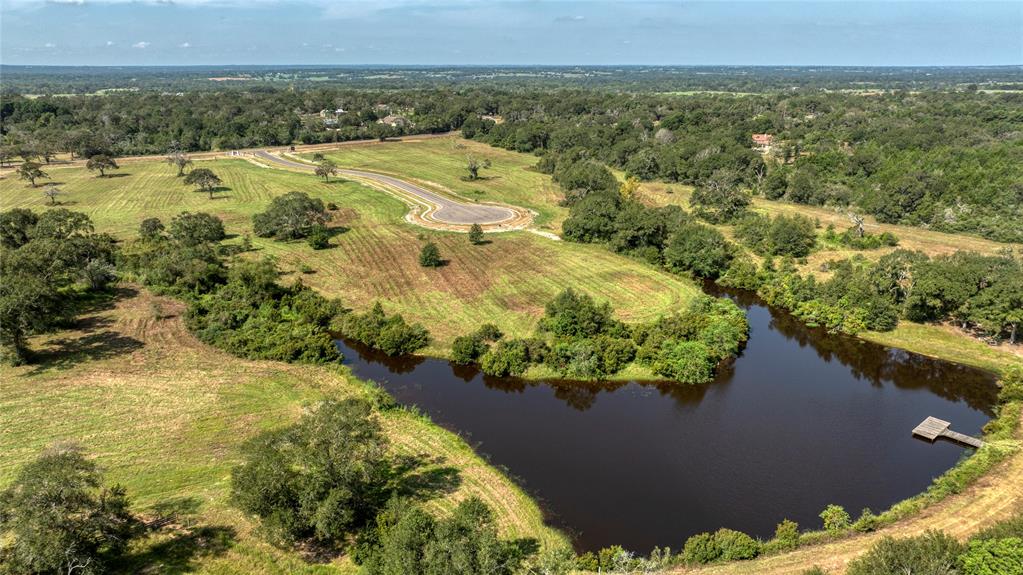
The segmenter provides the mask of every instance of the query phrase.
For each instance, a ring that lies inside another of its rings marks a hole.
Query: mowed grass
[[[949,325],[933,325],[902,321],[895,330],[888,332],[866,332],[859,335],[865,339],[889,346],[998,372],[1011,365],[1023,363],[1023,346],[989,345]],[[800,267],[801,271],[825,279],[828,275],[821,267],[828,261],[844,259],[858,255],[874,261],[896,249],[918,250],[932,257],[962,250],[993,255],[1006,248],[1023,254],[1023,245],[996,242],[972,236],[942,233],[915,227],[881,224],[871,217],[866,217],[865,226],[869,233],[892,232],[899,240],[899,245],[875,250],[819,249],[810,255]],[[845,212],[832,209],[754,198],[753,206],[756,211],[773,216],[796,213],[819,220],[824,229],[831,223],[839,233],[850,227],[850,222]],[[639,193],[640,200],[650,205],[679,205],[688,209],[692,188],[684,185],[657,183],[643,183]],[[733,237],[732,226],[717,226],[727,237]]]
[[[347,146],[323,154],[343,168],[355,168],[388,173],[418,182],[432,188],[453,193],[471,201],[505,202],[537,211],[534,227],[560,234],[561,223],[568,214],[568,209],[556,205],[561,195],[558,187],[549,177],[534,170],[537,157],[493,147],[456,136],[439,138]],[[467,159],[470,155],[480,159],[490,159],[491,167],[480,170],[480,180],[465,181]],[[309,160],[313,154],[307,153],[301,156]]]
[[[219,160],[196,163],[213,169],[224,181],[224,189],[212,200],[184,185],[170,166],[156,161],[127,164],[115,178],[99,178],[81,168],[52,169],[51,176],[62,185],[64,206],[91,215],[98,231],[109,232],[124,240],[136,237],[138,225],[145,217],[160,217],[165,223],[182,211],[207,211],[222,218],[230,235],[251,234],[251,215],[264,210],[273,197],[296,189],[340,206],[331,225],[337,230],[330,249],[315,251],[302,241],[284,242],[252,237],[257,255],[273,256],[290,279],[301,277],[303,282],[361,312],[379,300],[389,313],[401,313],[408,319],[428,326],[434,339],[427,353],[446,357],[454,337],[474,331],[480,324],[491,321],[513,337],[532,334],[546,302],[568,286],[612,304],[620,318],[629,322],[647,321],[683,308],[699,291],[691,282],[610,252],[602,247],[554,241],[526,231],[488,234],[486,245],[471,246],[465,234],[430,231],[405,222],[406,205],[384,192],[354,183],[332,180],[328,184],[310,174],[261,167],[243,160]],[[14,207],[49,208],[42,192],[10,177],[0,180],[0,204],[5,210]],[[418,265],[419,249],[428,240],[436,242],[447,265],[433,270]],[[365,149],[421,150],[415,146],[450,146],[448,138],[422,142],[367,145]],[[459,182],[460,152],[448,152],[451,182]],[[519,198],[493,195],[493,199],[515,203]],[[421,156],[413,163],[424,164],[437,153]],[[530,178],[544,176],[527,171]]]
[[[136,547],[124,572],[171,573],[341,573],[354,571],[346,558],[319,564],[271,547],[259,539],[255,522],[228,505],[231,467],[240,462],[239,445],[258,431],[293,423],[306,407],[327,396],[357,396],[369,393],[369,386],[348,375],[347,369],[242,360],[202,344],[189,335],[181,320],[182,303],[125,287],[118,298],[82,315],[75,329],[33,339],[31,347],[39,352],[37,364],[15,368],[0,368],[0,422],[0,489],[9,483],[19,467],[50,445],[69,442],[79,444],[103,467],[108,480],[126,486],[136,509],[152,520],[166,507],[182,510],[168,526]],[[454,467],[458,480],[453,490],[429,501],[427,506],[441,514],[472,493],[481,497],[495,510],[502,533],[510,537],[534,537],[544,544],[564,541],[562,535],[544,525],[540,509],[520,488],[477,456],[462,439],[411,413],[391,409],[379,416],[394,453],[419,456],[428,462],[419,471]]]

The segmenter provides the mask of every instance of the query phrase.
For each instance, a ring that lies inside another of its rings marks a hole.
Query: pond
[[[338,341],[352,372],[379,384],[404,405],[416,405],[438,423],[460,434],[492,463],[504,469],[540,502],[549,521],[570,534],[580,552],[617,544],[642,554],[659,545],[678,549],[691,534],[728,527],[768,539],[781,519],[794,519],[804,528],[820,527],[819,512],[830,503],[840,504],[856,517],[867,506],[876,512],[920,492],[969,451],[942,439],[932,444],[913,438],[910,431],[928,415],[950,421],[954,430],[975,436],[990,417],[997,392],[992,374],[812,328],[742,292],[720,293],[736,300],[747,311],[751,338],[739,358],[720,369],[714,382],[700,386],[659,383],[541,382],[483,376],[477,369],[419,357],[392,358]]]

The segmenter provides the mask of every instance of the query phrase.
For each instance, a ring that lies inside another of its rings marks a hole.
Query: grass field
[[[560,194],[559,188],[551,181],[550,177],[535,171],[536,157],[493,147],[456,136],[442,138],[344,147],[324,154],[341,166],[389,173],[434,187],[450,191],[470,200],[499,201],[531,209],[539,213],[534,226],[560,235],[561,223],[569,211],[557,205]],[[466,175],[466,157],[470,155],[491,161],[491,168],[481,170],[479,180],[467,182],[461,178]],[[308,159],[312,154],[301,154]]]
[[[1023,363],[1023,346],[989,345],[946,325],[928,325],[902,321],[895,330],[888,332],[865,332],[858,336],[886,345],[998,372],[1010,365]],[[971,236],[948,234],[915,227],[881,224],[868,216],[865,223],[867,231],[871,233],[891,232],[899,238],[899,247],[872,250],[824,249],[812,253],[800,267],[802,272],[826,277],[821,265],[828,261],[848,258],[858,254],[869,259],[876,259],[896,249],[918,250],[932,256],[966,250],[986,254],[994,254],[1001,250],[1012,249],[1023,255],[1023,246],[1016,244],[1005,244]],[[838,233],[851,226],[845,213],[831,209],[754,198],[753,205],[755,210],[773,216],[798,213],[808,217],[818,219],[823,227],[833,224]],[[645,183],[640,187],[639,198],[650,205],[680,205],[688,208],[692,188],[688,186],[658,183]],[[731,226],[717,226],[727,237],[732,237]]]
[[[351,377],[345,369],[240,360],[198,342],[186,330],[179,316],[183,306],[178,302],[125,287],[118,298],[83,315],[76,329],[33,340],[32,348],[41,352],[38,364],[0,370],[3,388],[0,398],[0,485],[8,484],[17,468],[49,445],[60,442],[78,442],[104,468],[109,481],[125,484],[137,508],[151,519],[168,508],[180,511],[174,522],[136,548],[124,572],[135,572],[145,564],[147,573],[342,573],[354,570],[346,559],[327,564],[307,563],[296,554],[284,553],[266,544],[253,534],[254,523],[227,504],[230,468],[239,462],[238,444],[256,432],[294,421],[306,405],[327,395],[350,396],[368,393],[367,385]],[[457,487],[427,504],[441,513],[469,494],[480,495],[496,512],[504,535],[535,537],[545,543],[564,541],[560,534],[544,526],[540,509],[514,483],[482,461],[462,439],[409,412],[386,410],[380,418],[395,453],[422,456],[425,462],[418,472],[452,468],[457,472]]]
[[[160,217],[165,223],[182,211],[208,211],[222,218],[230,235],[250,234],[252,214],[263,211],[273,197],[297,189],[341,206],[332,225],[339,231],[330,250],[314,251],[303,242],[282,242],[253,238],[258,255],[274,256],[283,270],[329,296],[336,296],[355,309],[366,309],[379,299],[388,312],[398,312],[429,327],[435,340],[426,353],[446,356],[454,337],[473,331],[488,320],[515,337],[531,334],[547,300],[569,286],[611,303],[624,321],[647,321],[683,307],[698,291],[691,282],[614,254],[601,247],[554,241],[528,232],[489,234],[487,245],[471,246],[464,234],[430,231],[404,222],[405,204],[384,193],[352,182],[323,182],[312,175],[261,167],[240,159],[204,162],[224,180],[225,189],[212,200],[184,185],[170,166],[157,162],[127,164],[115,177],[99,178],[81,168],[52,169],[51,174],[66,194],[62,197],[65,207],[90,214],[98,229],[124,239],[134,238],[139,223],[146,217]],[[411,165],[427,166],[413,174],[455,187],[465,154],[452,146],[461,140],[445,138],[427,141],[364,146],[374,154],[408,158]],[[0,203],[4,209],[15,207],[47,208],[47,201],[42,192],[10,177],[0,180]],[[537,189],[535,180],[547,177],[522,169],[522,176],[535,183],[511,186],[512,177],[487,180],[480,185],[491,185],[488,197],[514,203]],[[427,238],[437,243],[447,264],[434,270],[418,266],[418,250]],[[494,161],[494,173],[516,158],[518,169],[525,166],[525,156],[503,152]],[[560,208],[549,207],[549,214],[559,214]],[[436,154],[418,146],[436,147]],[[306,265],[313,273],[298,273]],[[537,207],[548,200],[536,198]]]

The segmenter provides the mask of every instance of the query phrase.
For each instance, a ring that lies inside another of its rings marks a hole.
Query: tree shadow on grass
[[[237,539],[237,530],[229,525],[197,525],[195,518],[201,506],[200,499],[192,497],[179,497],[162,502],[154,507],[156,517],[146,523],[151,541],[142,547],[138,552],[127,555],[117,562],[113,571],[123,573],[155,572],[164,573],[187,573],[195,571],[203,559],[221,556],[233,547]]]
[[[400,455],[392,464],[392,479],[396,487],[395,491],[399,495],[422,500],[426,500],[447,495],[458,489],[462,482],[459,470],[453,466],[444,465],[444,457],[421,455]]]
[[[130,173],[126,173],[122,172],[120,173],[111,173],[100,176],[98,176],[104,179],[116,178],[120,178],[127,177],[133,175]]]
[[[100,312],[112,309],[118,299],[129,298],[137,294],[133,288],[117,288],[111,291],[98,293],[75,303],[76,311],[80,316],[68,327],[83,334],[76,336],[51,339],[45,348],[33,351],[30,356],[30,360],[34,367],[27,375],[35,375],[54,370],[64,370],[84,362],[110,358],[133,352],[143,347],[143,341],[106,329],[114,323],[111,318],[101,315]]]

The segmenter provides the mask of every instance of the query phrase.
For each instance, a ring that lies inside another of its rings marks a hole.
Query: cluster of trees
[[[16,208],[0,213],[0,305],[0,352],[7,363],[19,364],[31,359],[26,339],[31,335],[69,324],[74,317],[77,305],[91,294],[102,292],[116,277],[115,260],[117,249],[113,239],[105,234],[96,234],[91,221],[87,215],[62,208],[51,209],[39,214],[27,209]]]
[[[530,93],[501,100],[498,108],[504,123],[476,122],[464,135],[502,147],[542,155],[541,169],[550,173],[561,163],[585,160],[622,169],[641,180],[659,180],[697,185],[697,203],[725,208],[706,211],[710,218],[725,218],[748,202],[747,189],[766,197],[814,205],[857,206],[883,222],[925,226],[952,232],[967,231],[1004,241],[1021,241],[1023,231],[1012,223],[1023,217],[1021,154],[1015,126],[1019,121],[1019,96],[970,93],[884,94],[782,94],[742,97],[710,95],[683,97],[582,92]],[[751,135],[764,132],[775,136],[771,155],[751,151]]]
[[[872,234],[864,231],[861,226],[854,226],[840,233],[836,232],[833,225],[829,225],[820,239],[827,243],[857,250],[868,250],[886,247],[894,247],[898,245],[898,239],[896,235],[887,231],[877,234]]]
[[[965,252],[930,259],[922,253],[898,250],[873,263],[859,257],[830,264],[831,277],[824,281],[797,273],[793,259],[807,256],[818,243],[817,222],[799,214],[772,217],[742,210],[726,218],[734,224],[735,236],[744,246],[729,242],[718,230],[697,221],[678,206],[651,208],[621,194],[621,187],[604,166],[585,160],[562,166],[558,182],[565,187],[565,203],[571,207],[563,226],[563,236],[570,241],[604,243],[610,249],[674,271],[721,281],[724,285],[755,290],[770,303],[793,311],[797,317],[835,331],[892,330],[901,317],[915,321],[954,321],[987,337],[1018,342],[1023,306],[1023,278],[1020,273],[1023,262],[1010,252],[991,257]],[[867,234],[855,225],[842,234],[824,232],[824,241],[837,241],[860,249],[898,243],[892,234]],[[743,255],[743,247],[767,257],[759,268]]]
[[[376,302],[371,310],[363,314],[349,313],[339,318],[333,325],[344,336],[391,355],[411,354],[429,344],[429,332],[420,323],[410,324],[399,314],[388,316],[380,303]]]
[[[876,263],[857,257],[830,263],[831,277],[825,280],[799,274],[789,259],[778,263],[769,257],[759,269],[747,263],[733,265],[721,279],[722,284],[756,290],[769,303],[790,309],[797,317],[832,330],[853,333],[866,329],[885,331],[894,328],[900,318],[920,322],[951,321],[984,337],[1017,343],[1023,321],[1023,261],[1009,253],[987,256],[969,252],[962,252],[930,258],[923,253],[900,249],[881,257]]]
[[[522,375],[532,364],[543,364],[564,377],[580,379],[597,379],[615,374],[634,361],[649,366],[657,373],[683,383],[702,383],[712,378],[715,366],[721,361],[736,354],[747,337],[748,325],[742,311],[729,300],[700,297],[682,312],[645,325],[629,326],[613,318],[613,310],[608,303],[598,304],[590,296],[567,289],[546,304],[545,316],[540,320],[536,337],[521,339],[506,339],[494,325],[485,325],[472,334],[456,338],[452,351],[453,360],[459,363],[479,363],[484,373],[497,376]]]
[[[327,399],[292,425],[262,434],[250,440],[243,449],[244,462],[232,471],[231,498],[236,506],[260,520],[261,531],[268,540],[281,547],[314,547],[321,552],[336,553],[348,549],[369,574],[385,575],[461,573],[467,575],[512,574],[538,550],[535,540],[500,540],[492,511],[480,499],[471,497],[461,502],[448,517],[439,520],[420,508],[415,499],[429,493],[420,493],[410,485],[408,463],[388,454],[386,440],[370,402],[360,399]],[[554,573],[566,573],[571,559],[565,559],[565,568]]]

